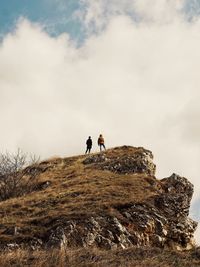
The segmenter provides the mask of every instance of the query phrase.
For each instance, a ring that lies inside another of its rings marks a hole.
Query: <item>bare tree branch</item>
[[[10,198],[15,197],[21,196],[31,191],[31,187],[35,186],[34,185],[34,182],[36,175],[32,174],[31,178],[26,176],[22,170],[29,165],[36,164],[39,162],[39,158],[32,154],[28,155],[25,153],[20,149],[18,149],[17,152],[12,154],[8,152],[0,154],[0,201],[5,200]]]

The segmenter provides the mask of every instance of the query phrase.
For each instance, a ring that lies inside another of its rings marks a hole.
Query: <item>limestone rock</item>
[[[118,211],[121,219],[107,215],[101,216],[91,217],[87,219],[82,219],[64,222],[62,226],[57,227],[51,234],[48,241],[48,245],[52,246],[56,245],[71,247],[83,246],[81,247],[95,246],[106,249],[110,249],[119,247],[126,248],[133,246],[139,246],[171,247],[180,250],[193,248],[194,244],[193,235],[198,224],[188,217],[190,202],[193,192],[193,185],[185,178],[174,174],[168,178],[161,180],[161,184],[162,190],[160,194],[150,199],[148,203],[133,204],[115,207]]]
[[[46,247],[62,247],[66,248],[89,247],[98,247],[103,249],[128,248],[133,246],[140,247],[145,246],[149,247],[172,248],[179,250],[189,249],[194,246],[194,233],[197,227],[197,223],[188,217],[190,205],[194,189],[193,185],[185,178],[175,174],[161,180],[156,179],[155,174],[156,167],[153,161],[153,156],[152,152],[141,147],[137,148],[128,146],[123,146],[99,153],[63,159],[57,158],[42,162],[36,165],[28,167],[24,171],[25,175],[39,178],[34,192],[29,195],[28,200],[24,195],[22,204],[20,198],[14,206],[12,200],[1,204],[1,216],[10,216],[7,224],[2,219],[0,242],[0,247],[6,247],[10,249],[26,244],[33,250]],[[18,219],[13,222],[13,216]],[[20,225],[16,224],[19,219]],[[32,233],[29,229],[33,229]]]
[[[84,164],[95,164],[95,168],[96,167],[100,169],[107,170],[118,173],[122,174],[139,173],[145,173],[149,175],[154,176],[155,174],[156,167],[154,163],[153,162],[153,156],[152,152],[143,148],[134,148],[125,146],[121,148],[122,154],[121,152],[120,158],[117,153],[116,156],[108,152],[103,152],[99,154],[90,156],[83,161]]]

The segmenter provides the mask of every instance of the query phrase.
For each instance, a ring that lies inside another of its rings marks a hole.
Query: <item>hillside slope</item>
[[[37,186],[33,192],[22,197],[7,200],[0,203],[0,247],[13,247],[28,246],[34,249],[38,248],[63,247],[96,247],[110,249],[148,246],[163,247],[172,247],[180,250],[192,248],[194,244],[193,236],[197,223],[188,218],[190,203],[193,192],[193,186],[187,179],[174,174],[171,177],[159,180],[154,177],[156,168],[153,162],[153,156],[151,152],[143,148],[137,148],[128,146],[118,147],[105,152],[88,155],[65,158],[57,158],[45,161],[26,168],[23,172],[25,178],[36,179]]]

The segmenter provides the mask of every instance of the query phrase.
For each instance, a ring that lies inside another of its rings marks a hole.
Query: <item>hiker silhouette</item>
[[[86,142],[87,147],[86,150],[85,154],[88,154],[86,153],[90,154],[92,146],[92,141],[91,136],[89,136]]]
[[[106,149],[104,142],[104,139],[102,134],[100,134],[98,140],[98,144],[100,148],[100,151],[102,151],[102,147],[103,147],[105,151]]]

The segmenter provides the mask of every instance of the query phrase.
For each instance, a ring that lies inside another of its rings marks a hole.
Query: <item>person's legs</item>
[[[104,149],[105,151],[106,149],[106,148],[104,144],[102,144],[102,145]]]
[[[89,149],[88,146],[85,153],[86,155]]]

